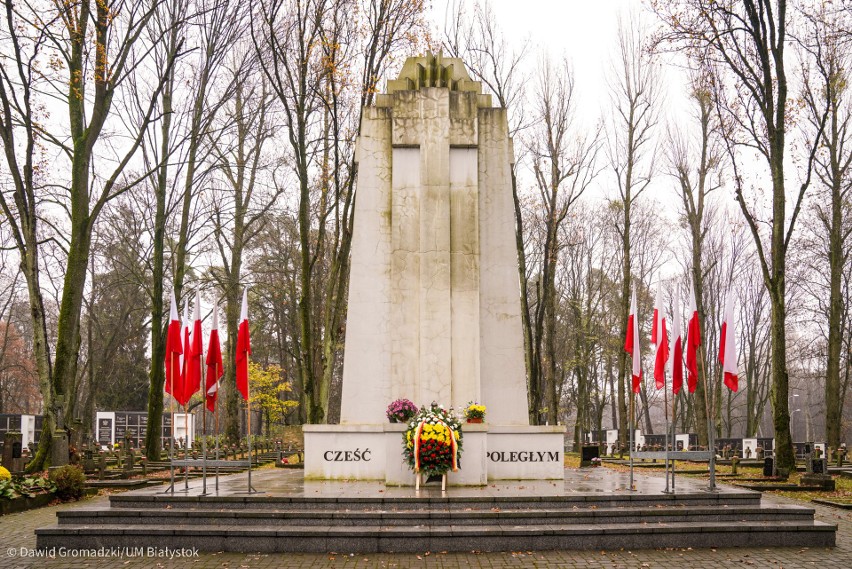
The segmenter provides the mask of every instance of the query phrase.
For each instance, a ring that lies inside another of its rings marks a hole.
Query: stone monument
[[[340,425],[305,425],[305,478],[336,479],[385,479],[388,483],[409,484],[415,479],[402,462],[401,434],[405,426],[388,424],[384,411],[391,401],[403,397],[423,406],[435,401],[461,410],[471,400],[487,405],[487,424],[466,426],[461,471],[450,474],[450,484],[483,484],[492,479],[563,478],[563,426],[535,427],[529,426],[511,174],[513,151],[505,108],[492,107],[490,95],[482,94],[480,83],[471,80],[460,59],[429,55],[407,59],[397,80],[388,81],[386,93],[377,96],[376,104],[364,109],[356,151],[358,170]]]

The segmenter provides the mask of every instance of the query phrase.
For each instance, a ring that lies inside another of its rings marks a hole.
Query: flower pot
[[[390,417],[389,420],[390,423],[397,423],[399,422],[396,417]]]
[[[483,423],[483,418],[479,417],[475,418],[469,418],[467,419],[467,423]]]

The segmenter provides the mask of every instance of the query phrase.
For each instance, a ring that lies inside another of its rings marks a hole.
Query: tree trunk
[[[846,258],[843,248],[843,235],[842,202],[840,186],[841,180],[835,177],[831,190],[831,220],[829,228],[829,285],[827,359],[825,389],[826,419],[826,444],[837,449],[841,442],[841,432],[843,401],[840,380],[841,347],[843,331],[841,324],[844,309],[848,304],[849,299],[844,303],[841,291],[842,274]]]
[[[149,461],[160,461],[162,445],[165,372],[164,360],[165,356],[166,331],[169,323],[164,321],[164,257],[166,214],[166,204],[168,188],[168,156],[171,138],[173,75],[170,75],[164,86],[162,97],[163,122],[161,128],[161,139],[160,155],[162,161],[158,169],[156,185],[154,189],[156,203],[153,232],[151,335],[151,362],[148,400],[147,427],[145,443],[146,457]],[[172,54],[176,43],[176,28],[170,36]]]
[[[619,338],[626,338],[630,306],[631,273],[630,228],[630,207],[629,186],[627,184],[628,192],[623,204],[624,208],[623,216],[624,228],[622,235],[623,260],[622,273],[622,286],[620,303],[619,328]],[[623,350],[618,350],[618,391],[617,395],[619,439],[626,445],[629,438],[629,432],[634,426],[628,424],[628,397],[634,397],[632,390],[632,378],[628,383],[627,378],[632,376],[628,354]],[[639,343],[639,338],[634,340]]]

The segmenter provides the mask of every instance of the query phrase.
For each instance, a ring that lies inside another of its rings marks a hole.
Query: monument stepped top
[[[401,91],[416,91],[426,88],[446,88],[451,91],[465,93],[473,93],[479,95],[478,107],[491,107],[491,95],[483,95],[481,82],[472,80],[465,67],[464,63],[460,58],[450,57],[444,57],[442,53],[434,54],[428,52],[423,56],[415,56],[407,58],[397,78],[387,81],[385,97]],[[386,106],[390,103],[380,95],[377,101],[377,106]]]

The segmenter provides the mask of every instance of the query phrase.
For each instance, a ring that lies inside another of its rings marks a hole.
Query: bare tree
[[[668,156],[670,173],[677,182],[690,241],[689,249],[691,261],[691,285],[699,317],[701,338],[706,338],[706,313],[704,299],[704,279],[709,268],[704,266],[704,242],[710,227],[711,216],[706,213],[708,196],[721,185],[723,147],[719,139],[718,120],[711,96],[710,77],[706,71],[693,72],[691,83],[691,98],[694,104],[694,124],[688,133],[684,127],[674,127],[669,135]],[[708,425],[705,419],[709,418],[705,382],[699,381],[696,387],[696,412],[698,416],[695,424],[698,432],[700,445],[708,445]],[[702,360],[699,365],[699,370],[706,369],[703,351],[698,357]]]
[[[223,291],[226,305],[227,343],[229,351],[236,347],[243,275],[244,252],[261,229],[266,214],[281,193],[282,188],[274,183],[274,169],[278,158],[267,149],[275,131],[272,123],[273,97],[265,77],[258,73],[256,54],[253,50],[246,54],[236,54],[234,66],[228,71],[234,76],[231,82],[236,85],[233,100],[226,105],[223,112],[221,129],[230,135],[212,143],[218,172],[222,175],[221,191],[216,191],[213,206],[213,233],[222,264],[222,270],[215,273],[218,287]],[[231,357],[226,360],[225,376],[223,380],[226,414],[225,433],[232,441],[240,438],[239,408],[239,394],[236,389],[236,361]]]
[[[532,99],[535,125],[526,136],[538,197],[535,207],[540,208],[541,247],[536,285],[536,301],[529,316],[532,327],[532,370],[540,365],[540,372],[530,374],[539,381],[530,386],[530,416],[537,423],[546,421],[556,425],[558,414],[558,390],[561,383],[557,377],[557,301],[556,278],[559,257],[564,246],[560,229],[572,207],[599,173],[597,158],[599,147],[599,129],[584,133],[583,126],[575,123],[574,109],[575,105],[573,74],[567,61],[563,59],[556,65],[547,58],[543,58],[538,67],[534,92]]]
[[[828,445],[837,448],[841,441],[841,426],[845,389],[841,388],[842,339],[848,332],[847,314],[850,300],[842,295],[843,273],[849,261],[849,247],[851,230],[849,200],[852,183],[852,100],[848,83],[851,77],[848,70],[851,60],[847,51],[849,45],[847,36],[850,22],[846,12],[835,12],[823,5],[815,8],[813,13],[805,13],[805,31],[799,41],[802,48],[803,99],[807,113],[807,134],[809,145],[819,148],[814,160],[814,172],[820,185],[815,196],[814,213],[818,222],[817,234],[821,246],[809,248],[809,253],[817,253],[820,266],[827,262],[828,274],[818,269],[810,274],[825,284],[814,291],[820,315],[826,319],[825,384],[824,388],[826,439]],[[827,123],[824,117],[826,104],[828,112]]]
[[[674,45],[684,46],[699,62],[725,70],[714,92],[717,109],[724,122],[724,141],[733,166],[736,201],[753,237],[765,284],[771,300],[772,396],[778,467],[792,469],[795,463],[789,425],[787,356],[786,349],[786,262],[789,245],[811,177],[811,170],[817,147],[813,145],[805,161],[804,174],[788,217],[785,170],[786,136],[790,114],[785,50],[788,42],[788,4],[786,0],[753,1],[674,0],[658,3],[657,10],[668,29],[665,40]],[[765,161],[771,181],[771,204],[761,209],[748,197],[740,153],[744,150],[758,153]],[[821,133],[825,123],[825,103],[819,129]]]
[[[149,426],[146,436],[146,453],[149,460],[158,460],[160,455],[163,403],[165,338],[164,307],[164,285],[166,277],[166,234],[170,219],[177,235],[171,246],[172,281],[177,301],[181,300],[191,236],[200,229],[192,224],[198,217],[197,198],[210,168],[204,168],[210,149],[212,124],[220,108],[232,96],[234,85],[224,80],[220,86],[216,84],[225,57],[232,49],[238,35],[245,30],[243,20],[246,10],[239,5],[232,5],[222,0],[172,0],[157,12],[150,25],[154,35],[162,34],[166,39],[154,52],[157,67],[161,68],[176,56],[187,37],[198,47],[180,61],[166,77],[160,100],[163,119],[157,136],[152,136],[143,148],[146,164],[156,165],[150,181],[156,199],[151,227],[153,250],[151,262],[152,283],[151,292],[152,351],[148,405]],[[174,103],[186,99],[187,107]]]
[[[424,29],[421,18],[425,6],[418,0],[306,0],[293,3],[273,0],[259,4],[251,33],[264,71],[283,109],[285,131],[297,187],[296,205],[300,244],[298,378],[295,386],[302,396],[302,410],[308,423],[329,422],[332,380],[339,367],[348,280],[356,168],[351,138],[360,123],[361,108],[372,103],[378,82],[395,52],[416,46],[416,35]],[[353,84],[347,72],[352,68],[360,70],[361,81]],[[362,19],[354,20],[346,14],[362,14]],[[361,106],[353,109],[351,101],[359,101]]]
[[[54,430],[64,430],[76,413],[69,389],[75,382],[80,344],[80,319],[94,224],[106,203],[138,183],[140,178],[124,179],[124,171],[138,149],[149,126],[158,118],[155,101],[164,81],[162,75],[155,82],[149,104],[127,134],[127,145],[106,150],[97,176],[92,176],[92,166],[102,141],[106,122],[112,113],[115,96],[148,53],[149,44],[139,40],[160,2],[118,1],[114,2],[82,0],[73,4],[5,3],[4,57],[0,58],[0,104],[2,108],[0,135],[14,190],[9,194],[0,192],[0,206],[10,223],[15,244],[21,256],[28,287],[34,330],[34,346],[45,407],[45,421],[38,449],[27,469],[34,471],[68,459],[60,453],[52,453]],[[39,249],[41,240],[39,207],[49,191],[37,163],[38,145],[54,144],[67,166],[66,191],[49,197],[58,201],[67,213],[67,247],[63,265],[66,270],[62,288],[54,358],[50,355],[39,267]],[[42,119],[43,106],[48,98],[56,98],[66,103],[68,130]]]
[[[621,323],[620,337],[625,338],[632,283],[632,214],[635,202],[648,187],[654,174],[656,150],[652,134],[657,125],[660,100],[659,75],[654,57],[648,50],[648,42],[638,19],[619,20],[618,46],[609,83],[613,109],[612,118],[608,131],[608,157],[617,182],[618,198],[612,203],[622,211],[617,227],[623,253],[621,305],[619,311]],[[617,396],[620,438],[626,442],[628,434],[627,392],[625,382],[627,367],[626,353],[619,356]]]
[[[745,390],[746,402],[744,411],[746,422],[744,436],[749,437],[756,437],[759,431],[769,398],[771,382],[770,375],[771,354],[767,322],[769,314],[768,295],[761,281],[761,276],[754,261],[754,251],[742,262],[738,271],[737,287],[739,311],[737,321],[739,326],[742,369],[745,380]],[[728,392],[729,399],[726,411],[727,417],[726,423],[729,436],[733,427],[732,420],[733,412],[730,399],[732,393]]]

